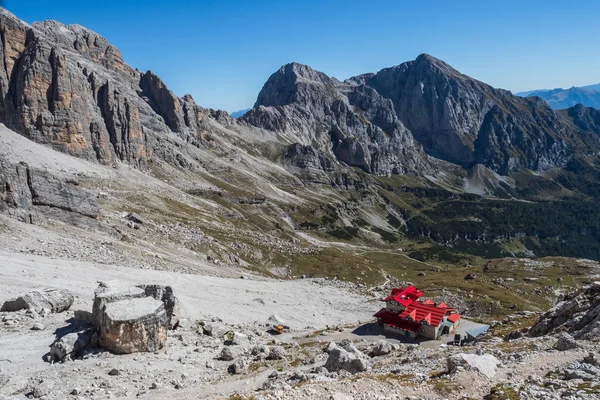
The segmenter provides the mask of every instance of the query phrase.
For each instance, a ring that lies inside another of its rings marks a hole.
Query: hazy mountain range
[[[569,108],[577,104],[581,104],[585,106],[600,109],[600,84],[596,84],[579,87],[572,87],[568,89],[557,88],[555,89],[545,89],[522,92],[516,94],[516,95],[525,97],[536,96],[540,97],[546,101],[552,108],[557,110]]]

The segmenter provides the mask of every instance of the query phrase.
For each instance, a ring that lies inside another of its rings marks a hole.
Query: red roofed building
[[[374,315],[386,331],[398,333],[408,338],[415,338],[419,335],[433,339],[437,339],[443,334],[452,333],[459,322],[460,315],[454,312],[455,310],[449,307],[443,302],[436,305],[434,301],[429,299],[423,302],[418,299],[424,294],[413,286],[409,286],[404,288],[397,288],[393,289],[390,295],[383,300],[387,306]]]

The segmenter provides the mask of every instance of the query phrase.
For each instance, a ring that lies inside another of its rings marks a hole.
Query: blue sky
[[[531,89],[578,86],[600,82],[600,0],[560,1],[549,0],[461,1],[442,0],[416,1],[401,0],[357,1],[352,0],[336,1],[205,0],[201,1],[71,0],[50,1],[4,0],[4,6],[27,23],[53,18],[67,24],[76,23],[96,31],[120,49],[127,63],[143,71],[151,69],[179,96],[190,93],[199,105],[231,111],[252,106],[265,80],[283,64],[294,61],[309,65],[339,79],[377,70],[413,59],[420,53],[429,53],[449,63],[464,73],[493,85],[516,92]]]

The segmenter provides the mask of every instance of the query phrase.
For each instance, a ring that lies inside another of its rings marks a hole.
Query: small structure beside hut
[[[436,340],[443,335],[454,333],[460,323],[461,316],[452,308],[443,302],[437,304],[430,299],[425,300],[421,299],[423,292],[411,285],[404,288],[394,288],[389,296],[383,300],[387,305],[374,315],[377,319],[379,324],[383,325],[385,331],[401,335],[410,339],[414,339],[420,336]]]

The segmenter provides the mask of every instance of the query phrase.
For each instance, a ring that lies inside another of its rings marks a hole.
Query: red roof
[[[423,292],[416,289],[417,288],[411,285],[404,288],[393,288],[390,295],[386,297],[383,301],[386,302],[393,300],[406,307],[407,306],[417,299],[422,296]]]
[[[400,318],[399,314],[394,312],[388,311],[384,308],[377,313],[373,316],[379,319],[385,324],[390,325],[397,328],[408,330],[414,332],[418,332],[421,326],[421,324],[417,322],[414,322]]]
[[[448,311],[447,309],[441,309],[434,306],[426,305],[422,303],[417,302],[413,302],[403,311],[398,316],[403,319],[410,316],[415,322],[427,321],[429,325],[436,327],[440,325],[441,320]]]
[[[447,318],[450,322],[455,323],[461,318],[461,315],[454,313],[455,314],[450,314]]]
[[[437,307],[440,308],[449,308],[445,302],[442,302],[438,304]]]
[[[428,305],[434,305],[436,304],[432,301],[434,300],[428,299],[426,300],[421,304]]]

